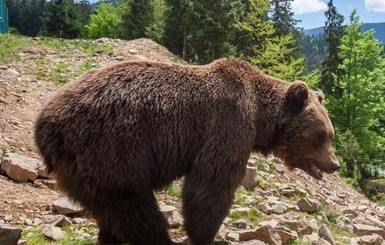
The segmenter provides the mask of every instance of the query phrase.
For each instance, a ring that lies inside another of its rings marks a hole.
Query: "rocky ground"
[[[0,61],[0,162],[1,166],[0,185],[0,244],[91,244],[96,242],[97,228],[92,219],[80,207],[66,199],[56,188],[54,180],[49,179],[42,167],[33,142],[33,122],[43,103],[64,83],[93,68],[125,60],[142,59],[182,62],[161,46],[147,39],[128,41],[102,39],[94,41],[75,40],[69,41],[34,38],[22,38],[22,45],[12,51],[12,57]],[[298,170],[290,172],[276,159],[253,155],[250,159],[246,178],[236,193],[236,199],[229,215],[224,222],[216,239],[233,244],[383,244],[385,236],[385,209],[370,201],[336,175],[325,176],[323,181],[315,180]],[[180,214],[180,196],[183,180],[180,180],[157,194],[161,209],[170,224],[170,234],[176,242],[188,243],[183,227],[183,219]],[[22,239],[18,239],[22,231]]]

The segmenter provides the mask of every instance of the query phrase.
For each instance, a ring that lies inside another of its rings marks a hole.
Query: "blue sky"
[[[336,7],[339,13],[345,16],[345,22],[347,22],[349,18],[348,17],[354,8],[356,9],[360,18],[361,22],[372,23],[385,22],[385,0],[334,0],[333,3]],[[327,0],[294,0],[292,5],[292,9],[295,14],[294,18],[301,21],[297,26],[302,27],[305,29],[309,29],[324,26],[325,20],[324,12],[327,8]]]

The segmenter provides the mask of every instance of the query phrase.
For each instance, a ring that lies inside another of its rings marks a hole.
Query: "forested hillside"
[[[187,62],[199,64],[204,64],[221,57],[237,57],[246,60],[268,74],[291,81],[299,79],[307,82],[309,86],[316,90],[322,90],[326,97],[326,103],[336,131],[335,147],[343,167],[340,174],[365,189],[366,180],[378,177],[379,169],[384,169],[385,150],[385,103],[384,99],[385,87],[385,61],[383,44],[376,39],[374,30],[365,30],[355,10],[348,16],[342,16],[330,0],[325,15],[324,33],[316,36],[304,36],[297,26],[298,21],[294,19],[291,7],[292,0],[281,1],[277,0],[184,0],[180,1],[170,0],[119,0],[101,3],[93,7],[88,0],[75,1],[71,0],[7,0],[11,32],[29,36],[46,36],[69,39],[95,39],[103,37],[131,40],[136,38],[145,37],[156,41]],[[0,57],[3,57],[2,51],[4,43],[0,43]],[[346,17],[349,21],[346,26],[341,25]]]

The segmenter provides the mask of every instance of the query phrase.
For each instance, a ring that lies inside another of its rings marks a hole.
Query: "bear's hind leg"
[[[99,242],[103,244],[118,244],[127,243],[131,245],[144,245],[151,244],[168,245],[172,244],[167,231],[167,222],[159,210],[157,203],[152,191],[145,193],[129,193],[123,194],[119,197],[112,198],[109,202],[104,205],[105,209],[103,210],[99,210],[99,214],[94,215],[97,221],[100,229],[99,238]]]
[[[216,234],[218,231],[221,224],[228,213],[232,203],[236,187],[236,183],[231,183],[231,179],[221,178],[220,175],[208,177],[203,177],[201,173],[195,172],[186,176],[183,192],[183,212],[185,220],[185,228],[193,245],[212,245]]]

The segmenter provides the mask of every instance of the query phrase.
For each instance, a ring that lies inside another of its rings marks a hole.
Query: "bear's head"
[[[324,172],[328,173],[332,173],[337,170],[340,166],[333,151],[331,143],[334,136],[334,130],[326,110],[322,104],[323,95],[309,90],[305,83],[300,81],[295,81],[289,85],[285,95],[281,115],[281,123],[279,127],[279,137],[274,154],[283,160],[290,169],[299,168],[301,169],[316,179],[322,179]]]

